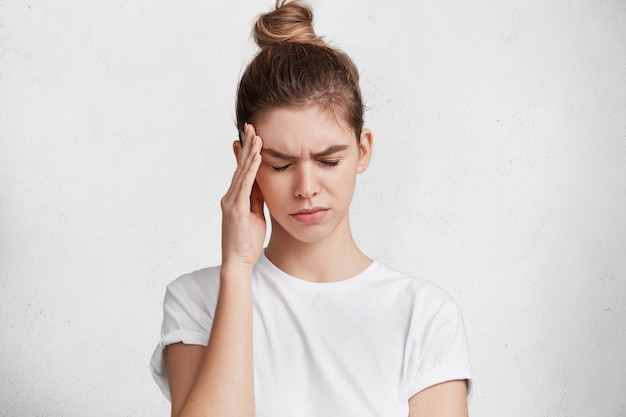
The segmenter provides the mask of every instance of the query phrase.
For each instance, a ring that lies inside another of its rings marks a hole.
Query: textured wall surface
[[[626,90],[626,4],[621,1],[433,1],[313,0],[318,32],[351,54],[362,72],[362,86],[369,108],[365,118],[375,134],[375,160],[360,178],[352,213],[355,236],[367,254],[400,269],[433,280],[454,296],[464,309],[478,391],[470,412],[474,416],[553,417],[626,416]],[[148,361],[159,335],[164,285],[182,273],[219,262],[220,200],[235,164],[231,152],[235,87],[242,67],[256,51],[247,36],[255,15],[270,8],[272,1],[164,1],[80,0],[58,2],[0,1],[0,372],[0,416],[168,416],[168,405],[148,373]]]

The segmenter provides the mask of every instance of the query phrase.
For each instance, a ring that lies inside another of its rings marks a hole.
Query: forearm
[[[262,159],[260,155],[262,140],[256,134],[253,126],[245,123],[240,141],[235,141],[233,149],[237,158],[237,166],[231,185],[221,201],[222,215],[222,262],[219,295],[208,344],[203,356],[197,355],[196,360],[201,363],[193,380],[188,372],[186,381],[181,377],[182,385],[191,386],[186,397],[184,390],[178,394],[176,404],[172,401],[173,417],[253,417],[255,412],[252,334],[252,286],[251,281],[252,269],[261,254],[266,230],[266,225],[263,208],[264,200],[256,182],[256,176]],[[189,370],[173,366],[183,374]],[[179,405],[182,412],[177,413]]]
[[[221,281],[219,296],[208,346],[194,386],[179,417],[235,417],[254,417],[254,385],[252,335],[252,308],[251,271],[232,269],[222,266]]]

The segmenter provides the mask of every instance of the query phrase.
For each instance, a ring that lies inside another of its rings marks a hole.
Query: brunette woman
[[[363,126],[363,106],[356,67],[346,54],[327,45],[313,30],[311,8],[299,2],[283,2],[257,20],[253,35],[261,50],[247,68],[239,84],[236,112],[240,138],[232,144],[238,164],[230,187],[222,200],[222,265],[183,275],[168,286],[165,298],[162,338],[150,364],[156,380],[172,404],[172,416],[342,417],[388,416],[466,416],[468,389],[472,375],[460,307],[433,283],[396,271],[366,256],[356,245],[350,229],[349,210],[357,175],[366,170],[372,155],[372,133]],[[266,230],[264,204],[270,212],[271,233],[267,247],[263,247]]]

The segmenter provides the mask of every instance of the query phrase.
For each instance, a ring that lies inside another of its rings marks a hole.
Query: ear
[[[233,150],[236,160],[238,160],[240,151],[242,150],[242,146],[240,141],[239,140],[235,140],[233,143]]]
[[[372,156],[373,146],[373,136],[372,132],[368,129],[363,129],[360,136],[359,151],[359,159],[357,167],[357,173],[363,173],[367,168],[370,162]]]

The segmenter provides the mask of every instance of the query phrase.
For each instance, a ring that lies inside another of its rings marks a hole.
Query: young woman
[[[223,199],[222,265],[182,276],[169,285],[165,296],[162,338],[150,363],[155,379],[172,404],[172,416],[340,417],[345,416],[466,416],[468,388],[471,375],[461,314],[455,302],[434,284],[395,271],[363,254],[353,240],[349,220],[349,208],[357,175],[366,169],[372,154],[372,133],[363,127],[363,108],[356,67],[346,54],[325,44],[313,31],[311,9],[298,2],[281,3],[257,21],[253,34],[261,49],[241,78],[237,99],[237,120],[241,138],[232,145],[238,163],[230,187]],[[263,209],[267,205],[271,219],[271,234],[267,248],[263,248],[266,226]]]

